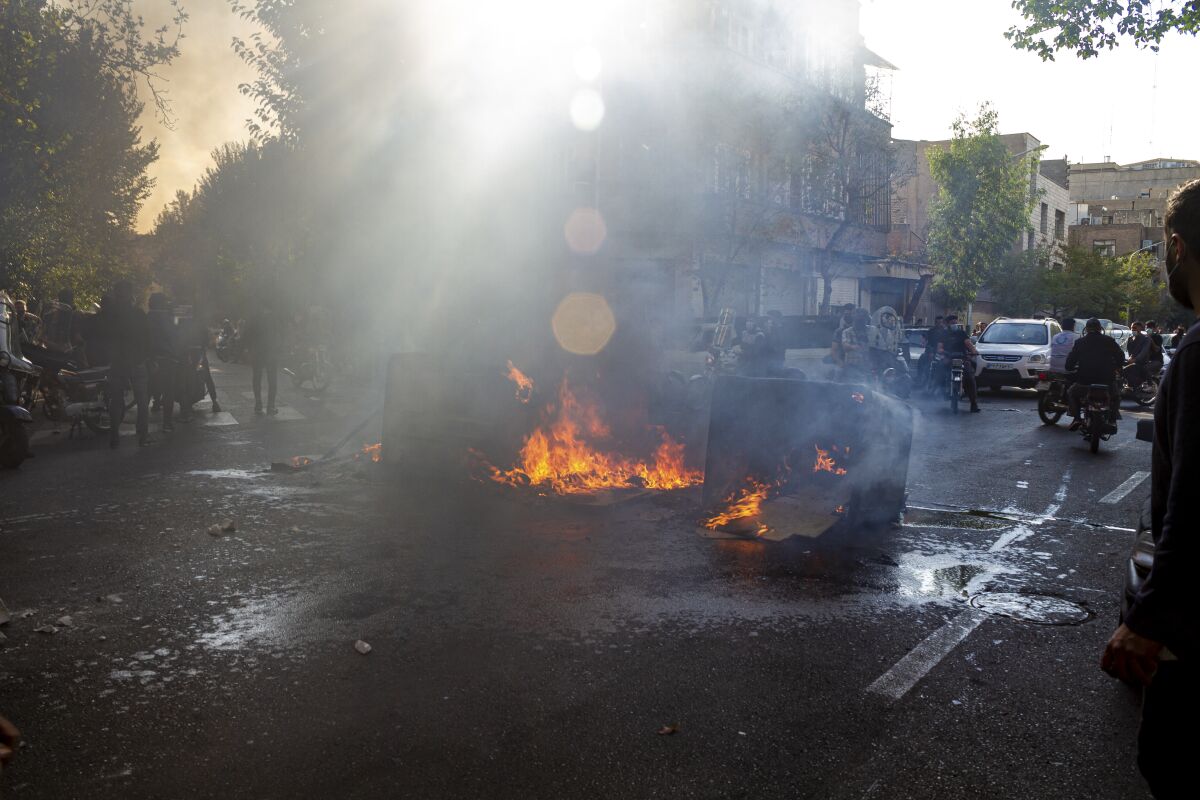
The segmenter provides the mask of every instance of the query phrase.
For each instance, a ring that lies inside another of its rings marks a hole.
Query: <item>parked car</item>
[[[927,327],[919,327],[915,328],[907,328],[904,333],[904,338],[901,344],[902,351],[910,369],[913,369],[925,350],[925,338],[931,329]]]
[[[1049,362],[1051,338],[1062,330],[1060,324],[1052,319],[1013,319],[1001,317],[993,321],[979,338],[976,347],[980,355],[975,366],[978,386],[997,389],[1004,386],[1032,388],[1037,386],[1039,370],[1044,372]]]
[[[1132,335],[1132,331],[1129,327],[1116,323],[1109,319],[1101,318],[1100,321],[1103,332],[1117,341],[1120,346],[1124,349],[1128,340]],[[1074,331],[1083,336],[1086,318],[1076,318]]]

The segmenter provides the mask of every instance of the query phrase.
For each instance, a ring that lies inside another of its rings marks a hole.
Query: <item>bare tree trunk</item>
[[[904,313],[904,319],[913,319],[920,302],[932,279],[932,275],[921,276],[909,302],[907,304]]]

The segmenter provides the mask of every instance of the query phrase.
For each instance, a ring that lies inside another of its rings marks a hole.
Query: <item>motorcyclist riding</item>
[[[934,369],[934,374],[944,377],[952,359],[961,359],[966,363],[963,372],[963,385],[970,403],[970,412],[975,413],[981,412],[977,400],[977,385],[975,377],[975,365],[974,361],[977,351],[964,326],[959,325],[957,315],[948,315],[945,320],[948,329],[939,337],[938,354],[942,361],[939,367]],[[934,386],[941,385],[935,380]]]
[[[1069,413],[1074,419],[1068,430],[1076,430],[1082,425],[1081,404],[1092,384],[1103,384],[1109,386],[1109,422],[1113,422],[1118,418],[1119,406],[1116,376],[1125,361],[1124,354],[1115,340],[1104,334],[1099,318],[1090,318],[1085,325],[1085,334],[1075,344],[1067,358],[1065,366],[1073,375],[1075,382],[1069,390]]]
[[[1051,342],[1051,352],[1049,365],[1051,373],[1066,373],[1066,360],[1080,336],[1075,330],[1076,320],[1069,317],[1062,320],[1062,331],[1054,336]]]
[[[870,314],[865,308],[853,311],[853,324],[842,332],[842,347],[844,362],[844,375],[849,380],[865,380],[869,375],[871,366],[870,359],[870,345],[874,335],[874,327],[870,323]]]

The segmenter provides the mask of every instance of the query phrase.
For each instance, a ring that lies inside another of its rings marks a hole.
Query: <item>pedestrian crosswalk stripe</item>
[[[202,426],[223,426],[238,425],[237,419],[229,412],[222,411],[210,414],[203,418]]]

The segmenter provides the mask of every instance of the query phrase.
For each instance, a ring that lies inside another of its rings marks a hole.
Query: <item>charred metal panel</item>
[[[909,407],[894,398],[874,392],[865,386],[815,381],[721,376],[714,385],[708,436],[703,503],[706,510],[717,510],[751,478],[775,487],[771,496],[793,507],[803,506],[820,518],[838,517],[856,523],[889,523],[903,511],[912,433],[912,413]],[[769,516],[771,500],[763,506],[764,516]]]

